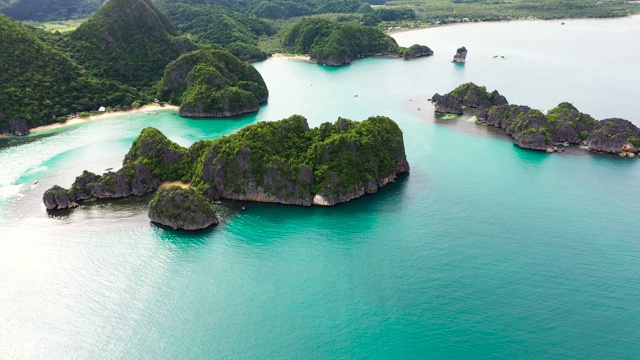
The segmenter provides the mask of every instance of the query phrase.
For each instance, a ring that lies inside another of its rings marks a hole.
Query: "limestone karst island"
[[[0,0],[0,360],[223,359],[640,359],[640,232],[640,118],[637,87],[640,82],[640,1],[625,0]]]

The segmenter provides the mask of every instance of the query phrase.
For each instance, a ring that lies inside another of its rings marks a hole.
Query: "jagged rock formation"
[[[218,224],[215,209],[206,198],[198,194],[195,190],[176,186],[172,186],[158,190],[149,204],[149,211],[148,216],[152,222],[168,226],[174,229],[193,230],[201,230],[207,228],[212,225]]]
[[[435,111],[439,113],[446,113],[450,114],[463,115],[463,110],[462,103],[450,96],[442,95],[436,93],[432,96],[431,100],[435,107]]]
[[[409,165],[406,159],[401,131],[392,120],[382,117],[373,117],[359,123],[340,118],[335,124],[326,123],[315,129],[309,129],[306,119],[300,116],[293,116],[277,123],[265,122],[243,129],[232,137],[221,138],[204,154],[202,172],[194,175],[194,182],[207,194],[229,199],[257,201],[301,205],[333,205],[360,197],[366,193],[375,193],[379,187],[395,180],[396,174],[409,171]]]
[[[144,166],[139,164],[134,164],[122,168],[116,172],[108,172],[102,175],[97,175],[88,171],[84,171],[82,175],[78,176],[69,190],[56,186],[46,191],[43,198],[46,208],[49,210],[69,208],[78,206],[79,202],[92,198],[121,198],[131,196],[140,196],[157,189],[160,185],[160,181],[152,175],[148,169]]]
[[[627,120],[616,118],[600,120],[594,127],[586,139],[585,142],[589,149],[600,152],[617,153],[628,156],[637,153],[640,149],[640,129]]]
[[[585,145],[588,149],[599,152],[617,153],[623,156],[634,156],[640,149],[640,129],[630,122],[622,119],[607,119],[600,121],[596,120],[589,115],[579,112],[571,103],[563,102],[545,114],[527,106],[511,105],[507,104],[506,99],[496,92],[488,93],[476,85],[469,83],[460,86],[450,93],[443,95],[434,95],[433,99],[437,112],[461,114],[463,105],[477,109],[476,114],[478,122],[501,128],[514,139],[514,143],[522,148],[552,152],[557,151],[556,143]]]
[[[169,140],[156,129],[146,128],[135,141],[119,171],[100,176],[87,172],[77,178],[70,190],[65,190],[68,200],[60,192],[57,186],[46,193],[44,200],[48,209],[65,208],[68,204],[92,197],[119,197],[142,194],[156,189],[161,182],[180,181],[189,183],[199,193],[211,200],[220,198],[307,206],[316,205],[330,206],[357,198],[365,194],[378,192],[378,188],[394,181],[397,174],[411,171],[405,153],[402,132],[394,121],[385,117],[372,117],[360,123],[341,118],[333,124],[327,123],[311,130],[304,117],[296,115],[289,118],[274,122],[262,122],[243,128],[236,134],[209,141],[199,141],[186,150]]]
[[[581,113],[570,103],[564,102],[547,112],[547,121],[549,125],[553,142],[567,142],[573,144],[578,144],[584,140],[598,122],[589,115]]]
[[[73,208],[78,206],[78,203],[73,200],[68,190],[56,185],[50,189],[45,192],[43,196],[43,201],[45,206],[48,210],[61,209]]]
[[[454,57],[452,61],[452,62],[457,63],[465,63],[467,54],[468,53],[467,49],[463,46],[463,47],[458,48]]]
[[[514,139],[514,143],[522,148],[545,151],[551,146],[551,135],[547,127],[547,121],[545,115],[539,111],[526,106],[510,105],[494,106],[487,110],[479,110],[476,115],[479,121],[485,122],[490,125],[504,129],[508,135]]]
[[[484,86],[479,86],[473,83],[466,83],[458,87],[453,91],[444,95],[435,94],[431,97],[437,112],[443,113],[462,114],[462,106],[478,109],[485,109],[495,105],[503,105],[508,104],[508,100],[496,90],[492,92],[488,92]]]
[[[266,102],[268,98],[268,92],[265,82],[257,70],[252,66],[240,60],[228,52],[219,48],[206,48],[185,54],[168,65],[160,85],[158,97],[180,106],[180,115],[185,117],[204,118],[233,116],[259,111],[259,105]]]

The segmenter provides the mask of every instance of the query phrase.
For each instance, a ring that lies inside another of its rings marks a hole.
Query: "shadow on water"
[[[177,230],[170,227],[155,223],[150,222],[149,225],[152,231],[160,241],[169,243],[178,249],[183,250],[189,250],[204,245],[213,238],[215,237],[215,233],[218,232],[221,225],[214,225],[202,230],[189,231],[185,230]]]

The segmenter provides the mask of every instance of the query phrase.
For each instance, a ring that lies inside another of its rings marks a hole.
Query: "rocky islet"
[[[241,129],[238,133],[213,140],[195,142],[190,148],[184,148],[172,142],[155,128],[145,128],[125,156],[121,170],[98,175],[86,171],[77,178],[69,189],[55,186],[44,193],[43,202],[48,210],[71,208],[90,198],[119,198],[142,195],[158,189],[162,183],[179,181],[189,183],[195,193],[181,198],[200,197],[206,201],[222,199],[252,201],[307,206],[331,206],[377,192],[379,188],[395,180],[397,174],[410,172],[410,168],[405,152],[402,131],[393,120],[380,116],[357,122],[341,118],[334,123],[325,123],[316,128],[310,128],[305,117],[295,115],[279,121],[261,122]]]
[[[509,104],[507,100],[496,91],[488,92],[486,88],[472,83],[466,83],[458,87],[451,92],[443,95],[435,94],[432,98],[436,112],[463,115],[463,107],[474,109],[477,122],[500,128],[513,138],[514,143],[520,147],[527,149],[551,152],[557,151],[557,144],[568,144],[579,145],[596,152],[613,153],[634,158],[640,149],[640,129],[628,120],[613,118],[598,121],[589,115],[582,113],[571,104],[564,102],[545,113],[527,106]]]

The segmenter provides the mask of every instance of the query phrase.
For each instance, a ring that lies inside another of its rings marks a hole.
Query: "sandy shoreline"
[[[288,59],[311,61],[311,58],[307,55],[293,54],[277,53],[273,53],[269,59],[285,59],[290,60]]]
[[[165,182],[161,184],[159,188],[162,189],[174,186],[177,186],[183,188],[191,188],[191,184],[178,181],[174,181],[172,182]]]
[[[35,133],[62,128],[78,124],[89,122],[96,120],[116,117],[124,115],[154,111],[165,110],[178,110],[179,106],[169,105],[162,106],[155,104],[153,105],[146,105],[139,108],[125,111],[112,112],[95,115],[85,118],[74,118],[62,123],[56,123],[37,127],[30,129],[30,133],[34,134]]]

